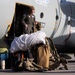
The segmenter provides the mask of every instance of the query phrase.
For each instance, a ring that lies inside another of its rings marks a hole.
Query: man
[[[35,13],[35,9],[32,5],[31,7],[30,5],[28,13],[23,15],[22,19],[21,23],[22,21],[23,27],[23,31],[25,34],[29,34],[34,32],[34,28],[35,16],[33,13]]]
[[[24,34],[18,37],[17,37],[12,41],[10,49],[9,49],[12,56],[17,52],[20,51],[20,52],[24,52],[25,50],[25,52],[29,50],[30,48],[30,52],[31,50],[33,54],[34,52],[33,57],[35,61],[36,59],[36,63],[40,66],[44,68],[49,68],[49,59],[50,53],[50,49],[48,45],[46,47],[46,34],[45,33],[41,31],[36,31],[38,32],[35,32],[31,34]],[[12,59],[11,57],[12,63],[15,61],[13,57]],[[14,65],[15,63],[13,64],[14,66],[13,67],[15,67],[15,65]],[[35,57],[37,57],[37,61],[36,58]],[[35,48],[34,49],[34,47],[35,47]],[[36,53],[35,54],[35,52],[36,52]],[[27,56],[27,58],[28,58],[28,57]]]

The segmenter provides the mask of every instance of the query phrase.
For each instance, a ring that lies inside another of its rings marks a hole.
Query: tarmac
[[[75,57],[72,56],[74,55],[71,55],[72,59],[71,60],[67,59],[68,64],[67,62],[68,70],[65,70],[62,64],[60,64],[60,66],[55,70],[48,71],[40,72],[32,72],[26,71],[18,72],[14,72],[10,69],[6,69],[4,70],[0,69],[0,75],[75,75]],[[61,69],[60,70],[60,68],[61,68]]]
[[[67,64],[68,67],[68,70],[64,70],[63,66],[61,64],[60,66],[62,69],[60,71],[58,67],[56,70],[47,71],[41,72],[32,72],[26,71],[18,72],[14,72],[10,69],[0,70],[0,75],[75,75],[75,63],[74,62],[72,63],[73,62]]]

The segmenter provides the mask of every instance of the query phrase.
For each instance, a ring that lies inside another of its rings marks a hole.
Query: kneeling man
[[[43,44],[40,46],[38,46],[37,50],[36,48],[34,49],[33,50],[36,50],[34,52],[38,53],[34,55],[37,57],[37,64],[43,67],[44,68],[48,68],[49,66],[49,62],[50,52],[50,48],[48,42],[46,40],[46,34],[45,33],[41,31],[38,31],[30,34],[24,34],[18,37],[17,37],[12,41],[10,49],[10,53],[13,54],[18,51],[27,51],[28,49],[32,50],[31,48],[36,45],[37,47],[37,44]],[[35,58],[35,57],[34,56],[34,58]]]

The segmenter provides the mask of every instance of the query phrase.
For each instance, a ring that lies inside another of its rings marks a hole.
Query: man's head
[[[35,10],[34,6],[29,7],[32,9],[30,10]]]
[[[35,13],[35,9],[34,6],[30,6],[29,9],[30,14],[31,13]]]
[[[41,23],[39,22],[37,22],[36,27],[37,30],[41,30],[42,26],[41,28]]]

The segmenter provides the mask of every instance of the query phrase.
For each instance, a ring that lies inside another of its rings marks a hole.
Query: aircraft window
[[[42,11],[40,14],[40,18],[43,18],[44,17],[44,13]]]
[[[57,16],[56,14],[56,20],[60,19],[59,18],[58,14]]]

